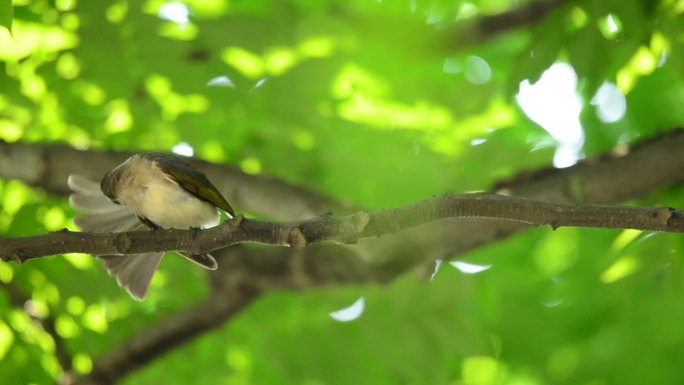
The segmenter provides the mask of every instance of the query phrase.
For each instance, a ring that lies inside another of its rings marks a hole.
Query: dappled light
[[[229,77],[225,75],[221,75],[221,76],[214,77],[210,79],[207,83],[208,86],[213,87],[222,87],[235,88],[235,84],[233,82]]]
[[[599,29],[605,38],[610,40],[618,38],[621,33],[623,33],[623,26],[621,21],[618,15],[610,13],[597,21]]]
[[[186,23],[180,24],[173,21],[172,22],[166,23],[159,26],[158,31],[159,35],[166,38],[178,40],[183,41],[190,41],[194,40],[198,37],[199,31],[196,25],[190,23]]]
[[[490,81],[492,76],[491,69],[489,65],[485,60],[480,57],[476,56],[469,56],[466,58],[465,71],[465,76],[467,80],[474,84],[482,84],[486,83]]]
[[[639,263],[635,256],[631,255],[627,255],[622,257],[616,261],[600,275],[600,281],[607,284],[615,282],[624,278],[636,272],[639,267]]]
[[[145,81],[146,88],[149,93],[159,105],[162,109],[162,115],[165,120],[172,121],[176,120],[182,113],[200,113],[206,111],[209,107],[209,100],[203,94],[195,94],[183,95],[179,93],[175,93],[172,89],[172,85],[169,79],[159,74],[152,74]]]
[[[67,223],[67,219],[65,214],[61,207],[51,207],[44,210],[38,211],[39,219],[48,230],[53,231],[58,230],[64,227]]]
[[[347,322],[355,320],[359,318],[363,314],[365,306],[365,302],[364,297],[361,297],[349,306],[329,313],[329,316],[333,319],[340,322]]]
[[[0,60],[5,61],[12,65],[17,69],[29,70],[30,66],[26,66],[16,67],[16,61],[32,56],[32,62],[43,61],[32,55],[39,52],[43,58],[60,51],[75,48],[78,44],[79,39],[77,35],[63,28],[35,23],[25,22],[18,20],[13,23],[13,35],[9,35],[8,31],[3,29],[0,33]]]
[[[182,142],[172,147],[171,151],[176,154],[190,157],[194,155],[194,148],[189,144],[185,142]]]
[[[184,4],[180,2],[170,2],[163,5],[159,8],[158,14],[160,18],[170,21],[177,24],[183,25],[189,23],[189,11],[188,7]]]
[[[505,375],[505,372],[496,359],[485,356],[472,356],[464,359],[462,366],[463,382],[467,384],[492,384],[501,382]]]
[[[251,156],[244,158],[240,163],[240,167],[245,173],[254,175],[260,173],[262,169],[261,163],[258,158]]]
[[[116,99],[108,103],[106,107],[109,115],[104,124],[105,131],[109,134],[124,132],[130,130],[133,124],[133,118],[130,112],[129,106],[127,101],[123,99]]]
[[[69,253],[64,255],[65,259],[75,268],[82,270],[91,270],[95,268],[95,262],[92,257],[84,254],[74,253]]]
[[[537,83],[531,84],[526,80],[521,83],[520,90],[516,98],[521,107],[531,119],[537,123],[553,137],[557,143],[553,163],[555,167],[562,168],[572,166],[582,157],[581,150],[584,140],[584,133],[579,118],[580,111],[583,103],[577,92],[577,76],[570,65],[564,64],[555,64],[545,71]]]
[[[476,274],[490,269],[493,265],[481,265],[459,261],[453,261],[449,264],[460,271],[465,274]]]
[[[598,90],[596,94],[591,101],[592,105],[596,106],[596,112],[600,120],[605,123],[613,123],[622,119],[626,112],[626,99],[624,95],[615,84],[608,82],[604,82]]]
[[[631,91],[639,77],[652,73],[658,66],[659,60],[664,61],[666,57],[666,45],[656,37],[654,36],[655,41],[652,42],[652,48],[642,46],[636,51],[632,57],[618,73],[616,79],[618,88],[625,94]]]
[[[243,76],[254,79],[263,76],[266,70],[264,59],[257,55],[245,49],[238,47],[229,47],[224,50],[221,55],[223,62],[239,71]]]
[[[261,88],[267,83],[268,79],[267,76],[256,81],[250,91],[252,92],[260,88]]]
[[[615,251],[619,251],[623,249],[634,241],[644,232],[636,230],[628,229],[621,232],[614,240],[612,244],[611,249]]]

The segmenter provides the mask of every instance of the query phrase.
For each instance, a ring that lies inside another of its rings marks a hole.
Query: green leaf
[[[537,82],[541,77],[544,71],[550,67],[558,58],[564,39],[564,30],[558,27],[562,20],[562,15],[557,14],[551,16],[533,29],[532,39],[525,50],[521,51],[516,64],[512,69],[512,74],[508,87],[509,93],[513,94],[517,93],[520,82],[527,79],[532,84]]]
[[[588,95],[593,95],[600,85],[606,74],[611,64],[609,58],[613,57],[616,49],[616,45],[604,38],[596,27],[592,26],[588,26],[577,32],[569,43],[568,50],[569,61],[575,70],[579,78],[585,79],[587,92]]]
[[[12,29],[13,9],[11,0],[0,0],[0,27],[4,27],[11,33]]]

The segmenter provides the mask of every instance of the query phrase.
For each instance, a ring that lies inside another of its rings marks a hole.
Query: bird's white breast
[[[147,170],[139,170],[129,185],[119,193],[120,202],[131,209],[138,215],[146,218],[158,226],[165,228],[176,228],[180,229],[213,227],[219,225],[220,217],[218,211],[214,206],[193,196],[168,177],[152,162],[144,161],[148,163],[141,166]]]

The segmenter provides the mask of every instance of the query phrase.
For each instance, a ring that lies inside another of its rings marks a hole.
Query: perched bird
[[[89,214],[74,218],[76,225],[84,231],[99,232],[117,232],[137,230],[146,228],[153,229],[175,228],[180,229],[201,229],[217,226],[220,222],[220,209],[232,218],[235,214],[231,206],[206,176],[180,157],[161,153],[145,153],[134,155],[112,170],[106,173],[99,184],[84,177],[76,175],[69,175],[68,184],[74,193],[69,198],[71,206]],[[141,300],[145,298],[153,275],[160,263],[164,252],[138,255],[112,255],[100,256],[109,274],[116,277],[119,285],[125,288],[134,299]],[[211,255],[181,255],[209,270],[215,270],[218,264]]]

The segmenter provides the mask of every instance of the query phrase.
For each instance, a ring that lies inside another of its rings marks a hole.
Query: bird
[[[179,156],[156,152],[135,154],[105,174],[100,183],[73,173],[68,178],[68,185],[73,192],[69,198],[70,206],[87,214],[73,218],[74,222],[82,231],[95,232],[119,232],[149,229],[206,229],[220,224],[220,210],[232,219],[235,215],[234,210],[221,193],[203,173]],[[127,290],[134,299],[141,301],[146,298],[151,280],[163,257],[163,252],[145,254],[127,255],[98,255],[110,275],[116,277],[118,284]],[[218,266],[215,259],[210,254],[194,255],[180,253],[184,257],[208,270],[216,270]]]

